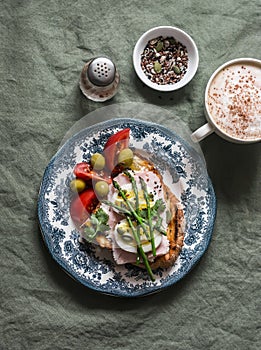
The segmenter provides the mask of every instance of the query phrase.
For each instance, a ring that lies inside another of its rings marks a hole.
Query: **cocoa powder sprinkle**
[[[212,88],[209,93],[208,102],[210,110],[217,124],[226,132],[237,138],[245,139],[260,138],[261,136],[261,121],[260,110],[261,100],[260,77],[260,69],[253,67],[253,71],[244,65],[239,67],[233,66],[225,69],[214,79]],[[235,79],[234,83],[231,77],[231,72]]]

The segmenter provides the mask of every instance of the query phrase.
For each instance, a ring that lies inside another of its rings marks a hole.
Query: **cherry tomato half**
[[[86,162],[77,163],[74,169],[74,173],[76,177],[82,179],[86,181],[92,180],[93,181],[104,181],[108,183],[111,183],[111,179],[105,176],[101,176],[104,174],[99,175],[94,171],[91,168],[90,164]]]

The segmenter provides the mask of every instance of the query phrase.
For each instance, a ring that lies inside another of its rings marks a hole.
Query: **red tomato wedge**
[[[85,222],[90,215],[90,213],[94,210],[98,203],[98,200],[95,193],[93,189],[90,188],[80,193],[72,200],[70,208],[70,213],[72,218],[75,223],[82,224]]]
[[[107,170],[111,173],[112,173],[114,169],[117,164],[117,158],[120,151],[129,146],[129,142],[130,128],[126,128],[122,130],[111,136],[107,141],[104,147],[104,155],[105,157]]]

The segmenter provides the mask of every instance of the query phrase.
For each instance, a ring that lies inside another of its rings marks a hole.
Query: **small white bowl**
[[[176,90],[181,88],[190,82],[194,76],[197,70],[198,66],[199,59],[198,50],[196,45],[192,38],[186,33],[182,30],[178,28],[170,26],[160,26],[151,29],[144,33],[139,39],[136,44],[134,48],[133,55],[133,62],[136,73],[143,83],[152,88],[159,91],[164,91],[168,92]],[[188,54],[188,67],[187,71],[182,79],[177,83],[161,85],[153,82],[149,79],[143,71],[141,67],[141,56],[145,48],[149,41],[160,36],[165,37],[173,37],[187,48]]]

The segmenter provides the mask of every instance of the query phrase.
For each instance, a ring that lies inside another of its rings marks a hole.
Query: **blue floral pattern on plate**
[[[116,296],[129,297],[140,296],[154,293],[174,284],[186,275],[205,252],[211,239],[216,212],[216,201],[214,191],[206,170],[204,161],[194,149],[173,132],[157,124],[134,119],[114,119],[86,128],[68,140],[52,159],[45,171],[40,190],[38,204],[38,213],[41,231],[45,242],[51,254],[61,267],[73,277],[84,285],[96,291]],[[178,198],[183,205],[186,222],[184,245],[175,265],[168,269],[158,269],[155,273],[156,281],[152,282],[144,270],[129,264],[121,266],[116,265],[110,252],[97,246],[85,246],[79,243],[79,234],[75,228],[69,214],[70,200],[69,182],[73,177],[73,169],[76,163],[89,160],[91,155],[96,152],[101,152],[109,136],[126,127],[131,129],[130,145],[148,157],[161,172],[164,181]]]

